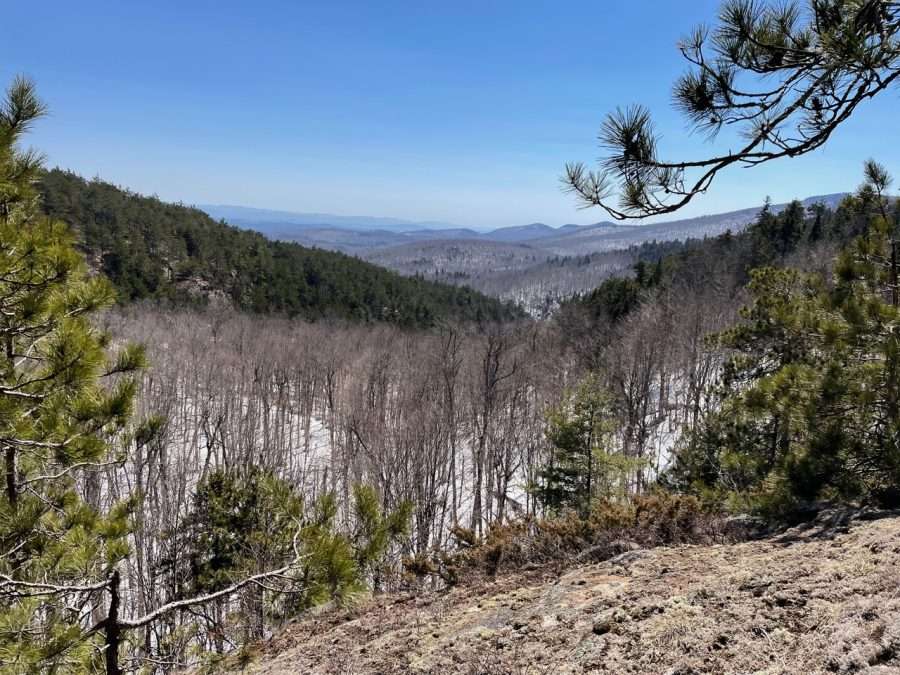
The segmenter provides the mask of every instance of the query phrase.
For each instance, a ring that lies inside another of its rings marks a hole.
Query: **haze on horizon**
[[[438,7],[403,1],[377,7],[365,2],[313,3],[158,3],[65,2],[54,0],[35,6],[20,2],[5,9],[11,30],[0,47],[3,79],[22,72],[36,81],[53,114],[36,126],[29,140],[53,164],[173,201],[443,222],[482,228],[539,222],[584,224],[606,219],[602,211],[580,210],[558,184],[565,162],[597,158],[596,133],[605,113],[617,107],[641,102],[653,110],[666,156],[702,155],[707,146],[669,105],[669,85],[684,68],[675,44],[689,29],[713,16],[720,2],[590,3],[567,12],[539,2],[455,3]],[[892,92],[862,106],[823,149],[802,158],[723,174],[708,193],[675,216],[679,218],[755,206],[768,195],[776,202],[853,189],[864,157],[875,157],[897,174],[898,137],[895,124],[896,94]],[[723,134],[715,145],[725,149],[733,139]]]

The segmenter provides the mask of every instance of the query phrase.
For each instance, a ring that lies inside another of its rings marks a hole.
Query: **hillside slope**
[[[343,254],[268,240],[263,235],[215,221],[200,210],[140,195],[98,180],[88,181],[70,172],[55,170],[46,173],[40,185],[44,209],[51,217],[65,221],[77,230],[89,260],[114,282],[121,300],[165,299],[177,302],[224,301],[246,311],[283,314],[313,319],[325,317],[367,321],[385,321],[411,326],[428,327],[441,320],[503,320],[522,316],[516,308],[467,288],[409,278]]]
[[[847,523],[845,512],[832,512],[813,524],[768,539],[738,544],[668,548],[630,552],[606,562],[574,568],[561,574],[535,570],[442,594],[378,598],[350,611],[325,613],[297,623],[261,647],[244,673],[274,675],[293,673],[456,673],[493,675],[543,673],[896,673],[900,667],[900,518],[895,515]]]
[[[534,245],[559,255],[569,255],[622,249],[648,242],[681,241],[720,235],[727,231],[738,232],[757,219],[761,206],[684,219],[640,225],[628,225],[605,223],[577,228],[534,241]],[[846,192],[810,197],[800,201],[806,207],[822,203],[829,208],[834,209],[846,195]],[[789,204],[771,204],[771,212],[778,213],[784,211]]]

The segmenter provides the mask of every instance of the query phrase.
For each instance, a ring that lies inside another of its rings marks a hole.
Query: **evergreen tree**
[[[175,581],[181,583],[184,597],[219,591],[249,575],[260,574],[291,561],[295,554],[294,533],[298,531],[302,510],[302,500],[292,487],[270,472],[250,466],[243,474],[232,471],[214,471],[197,486],[193,508],[182,531],[172,534],[185,539],[190,572]],[[266,610],[262,586],[250,586],[242,591],[242,606],[243,641],[251,642],[263,636]],[[213,620],[221,622],[220,605],[216,605]],[[221,636],[218,626],[212,626],[214,633]]]
[[[804,237],[806,224],[806,211],[801,202],[794,199],[779,216],[779,225],[777,241],[777,247],[779,255],[786,256],[794,252]]]
[[[805,501],[827,499],[896,502],[900,496],[900,313],[897,282],[898,264],[893,234],[898,223],[892,221],[885,192],[890,179],[878,165],[867,165],[867,181],[855,199],[870,215],[870,231],[847,247],[838,259],[832,285],[817,276],[786,269],[765,268],[755,271],[749,288],[753,302],[744,312],[744,322],[720,336],[720,342],[735,354],[726,368],[725,389],[721,408],[710,416],[706,429],[681,458],[687,482],[723,493],[745,504],[784,512]]]
[[[382,510],[377,493],[370,485],[359,484],[354,487],[354,511],[356,526],[351,538],[354,550],[357,567],[363,577],[372,580],[373,586],[377,589],[381,580],[384,558],[392,544],[408,536],[412,514],[412,503],[408,501],[401,502],[393,512],[386,513]]]
[[[537,497],[544,506],[554,512],[571,509],[583,514],[588,512],[595,497],[614,497],[624,492],[624,479],[630,469],[636,468],[635,462],[610,449],[610,434],[612,430],[611,400],[595,375],[589,375],[573,390],[567,392],[562,401],[549,414],[547,436],[551,444],[550,457],[540,473],[535,492]]]
[[[777,215],[772,211],[770,198],[767,197],[763,207],[753,224],[748,228],[752,249],[752,256],[749,262],[751,268],[755,268],[770,264],[774,261],[777,255],[777,245],[779,227]]]
[[[810,209],[814,217],[809,229],[808,238],[812,244],[821,240],[825,237],[825,220],[827,209],[825,205],[821,203],[811,205]]]
[[[777,214],[772,211],[770,200],[767,197],[766,203],[754,222],[747,230],[751,239],[752,253],[748,264],[752,268],[779,263],[796,250],[798,246],[806,237],[807,222],[806,211],[801,202],[794,200],[782,212]]]
[[[45,110],[29,81],[17,77],[0,105],[0,440],[3,460],[4,487],[0,503],[0,667],[8,672],[87,671],[97,654],[94,633],[103,632],[104,624],[91,627],[85,622],[102,609],[109,576],[127,553],[127,503],[102,511],[97,496],[90,494],[90,474],[113,460],[108,440],[123,430],[131,414],[135,384],[129,374],[142,365],[142,351],[130,346],[110,355],[109,338],[90,325],[89,315],[114,300],[110,284],[101,278],[88,276],[68,227],[41,215],[34,186],[40,171],[40,156],[18,148],[22,135]]]
[[[242,474],[232,471],[213,471],[197,486],[193,508],[185,522],[184,535],[188,540],[191,583],[189,593],[217,591],[231,584],[243,573],[258,573],[293,556],[291,535],[302,514],[302,500],[290,486],[271,473],[255,467],[250,467]]]
[[[323,495],[307,510],[293,487],[269,471],[252,467],[244,471],[213,471],[198,486],[184,529],[172,534],[184,543],[186,566],[170,560],[167,572],[186,598],[218,592],[251,575],[263,573],[298,558],[295,570],[266,585],[272,592],[265,594],[261,585],[248,586],[241,591],[240,638],[245,643],[262,638],[266,613],[281,619],[326,601],[342,601],[365,589],[369,581],[377,586],[386,553],[408,534],[412,503],[403,502],[392,512],[386,514],[374,489],[364,485],[354,486],[353,530],[344,534],[336,523],[337,503],[332,494]],[[226,619],[222,602],[217,604],[206,618],[210,634],[216,636],[216,650],[223,651]]]

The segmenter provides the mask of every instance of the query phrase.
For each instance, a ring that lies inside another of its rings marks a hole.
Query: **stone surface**
[[[767,538],[734,545],[691,546],[619,553],[629,559],[574,567],[559,574],[549,570],[533,570],[439,593],[370,598],[351,610],[325,611],[291,625],[271,640],[258,646],[253,660],[242,672],[258,675],[315,674],[397,674],[534,675],[572,673],[868,673],[900,673],[900,517],[813,523]]]

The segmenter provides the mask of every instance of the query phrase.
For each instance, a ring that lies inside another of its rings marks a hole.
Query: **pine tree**
[[[802,239],[805,232],[806,218],[806,211],[801,202],[793,200],[778,217],[779,227],[777,243],[778,253],[783,257],[793,253]]]
[[[595,497],[614,497],[625,488],[624,480],[629,471],[638,468],[635,462],[610,449],[610,434],[612,430],[612,401],[595,375],[589,375],[574,389],[566,393],[562,401],[549,414],[547,436],[551,446],[550,457],[540,473],[535,492],[539,501],[553,512],[571,509],[584,515],[588,512]]]
[[[340,532],[336,522],[337,502],[332,494],[321,495],[307,511],[297,490],[272,472],[252,466],[242,471],[214,470],[199,483],[185,526],[172,534],[187,552],[184,559],[166,564],[170,584],[180,587],[185,598],[218,592],[251,575],[260,574],[299,557],[295,570],[265,584],[267,592],[258,584],[241,590],[240,638],[245,644],[263,637],[266,614],[281,620],[325,601],[342,601],[365,589],[369,582],[377,586],[388,550],[408,534],[412,504],[403,501],[393,512],[384,512],[375,489],[361,484],[353,488],[353,532]],[[226,631],[225,604],[220,602],[205,617],[217,651],[223,652]]]
[[[219,591],[248,575],[264,573],[291,560],[295,556],[293,536],[302,513],[302,500],[292,487],[269,471],[254,466],[241,473],[221,470],[212,472],[196,487],[193,507],[182,527],[172,537],[184,539],[189,570],[170,569],[176,585],[181,586],[184,597]],[[250,642],[263,637],[266,607],[262,586],[250,586],[242,592],[242,607],[243,641]],[[213,620],[221,621],[217,604]],[[222,634],[218,627],[213,627],[216,635]]]
[[[110,575],[127,552],[127,503],[101,512],[96,500],[86,500],[83,494],[85,476],[116,460],[110,453],[109,439],[122,431],[130,418],[135,385],[130,374],[142,365],[142,350],[130,346],[110,355],[109,338],[90,324],[89,315],[113,301],[112,287],[103,279],[89,277],[67,226],[41,216],[34,186],[41,169],[41,156],[18,146],[24,132],[46,111],[29,81],[17,77],[0,105],[0,365],[0,446],[5,484],[0,502],[0,667],[9,672],[85,671],[96,656],[96,636],[105,627],[88,625],[93,613],[101,612]]]
[[[354,511],[356,526],[351,538],[354,550],[357,567],[363,577],[370,579],[376,591],[380,583],[384,558],[391,545],[399,540],[408,536],[412,513],[412,503],[408,501],[401,502],[394,511],[387,513],[381,508],[377,492],[372,486],[359,484],[354,487]]]
[[[900,504],[900,299],[898,295],[898,264],[894,222],[885,193],[890,179],[878,165],[866,164],[866,182],[852,203],[869,215],[869,232],[849,245],[839,256],[831,285],[819,276],[788,269],[763,268],[755,271],[749,289],[753,303],[743,311],[744,322],[718,337],[721,344],[733,351],[725,371],[724,395],[720,408],[710,415],[703,433],[690,444],[680,460],[687,482],[722,492],[742,505],[784,512],[804,502],[823,499],[858,500]]]

